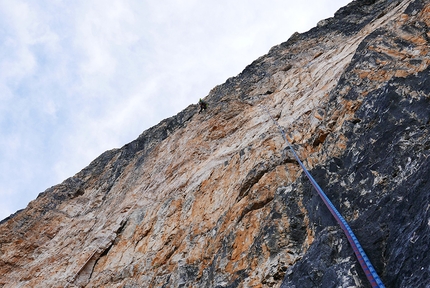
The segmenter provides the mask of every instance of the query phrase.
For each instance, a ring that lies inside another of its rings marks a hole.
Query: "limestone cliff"
[[[380,276],[387,287],[430,287],[430,184],[428,180],[430,168],[430,2],[421,0],[386,1],[357,0],[338,11],[334,17],[319,22],[317,27],[303,34],[296,33],[286,42],[272,48],[269,53],[253,62],[239,75],[214,88],[206,98],[209,109],[199,115],[197,105],[191,105],[183,111],[141,134],[137,139],[121,148],[105,152],[79,173],[42,193],[23,210],[0,222],[0,287],[370,287],[344,235],[298,166],[263,106],[277,119],[306,166],[350,224]]]

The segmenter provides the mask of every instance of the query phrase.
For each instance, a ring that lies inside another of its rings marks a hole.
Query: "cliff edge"
[[[386,287],[430,287],[430,181],[430,2],[422,0],[387,1],[357,0],[342,8],[331,18],[320,21],[316,27],[303,34],[296,33],[287,41],[277,46],[245,68],[241,74],[212,89],[206,99],[210,107],[199,115],[197,105],[191,105],[178,114],[145,131],[134,141],[121,148],[105,152],[79,173],[42,193],[24,209],[0,222],[0,287],[340,287],[371,287],[343,233],[305,176],[263,107],[279,122],[302,161],[352,228]]]

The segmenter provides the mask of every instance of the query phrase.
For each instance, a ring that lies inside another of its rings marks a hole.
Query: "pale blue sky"
[[[204,0],[146,0],[75,0],[0,0],[0,220],[23,208],[41,192],[78,172],[104,151],[120,147],[136,138],[144,130],[177,113],[190,104],[207,95],[213,87],[238,74],[254,60],[268,52],[271,47],[286,41],[295,31],[304,32],[315,26],[318,21],[332,16],[337,9],[347,4],[350,0]]]

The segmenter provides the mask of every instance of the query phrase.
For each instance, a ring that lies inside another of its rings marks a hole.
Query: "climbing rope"
[[[271,115],[268,109],[264,105],[262,106],[271,119],[278,128],[283,138],[287,144],[294,156],[297,161],[315,189],[321,198],[344,232],[362,268],[372,287],[386,288],[385,287],[370,261],[361,246],[358,240],[354,234],[352,230],[346,221],[341,215],[326,195],[312,176],[301,161],[298,156],[294,149],[288,140],[282,128],[279,124]]]

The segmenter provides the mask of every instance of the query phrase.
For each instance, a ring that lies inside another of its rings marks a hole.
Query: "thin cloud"
[[[107,2],[99,0],[85,1],[0,0],[0,89],[0,219],[25,206],[41,192],[78,172],[105,150],[119,147],[136,138],[141,132],[165,118],[175,114],[190,104],[207,95],[211,88],[240,73],[244,67],[276,45],[286,40],[296,31],[303,32],[313,27],[321,19],[332,16],[335,10],[350,1],[310,0],[306,1],[262,0],[218,1],[177,0],[153,1],[121,0]]]

